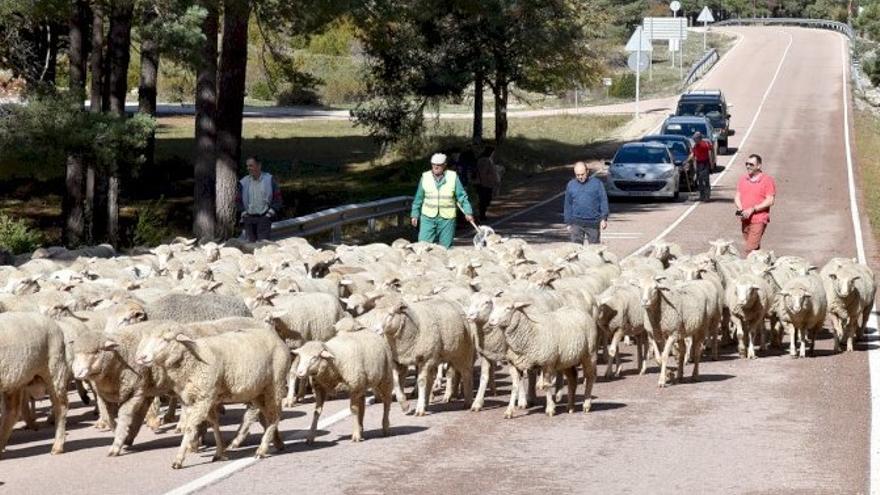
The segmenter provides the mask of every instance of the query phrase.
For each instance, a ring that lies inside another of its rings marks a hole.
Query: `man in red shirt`
[[[774,179],[768,175],[762,172],[762,158],[756,154],[751,154],[745,163],[746,173],[738,180],[735,202],[741,220],[743,237],[746,247],[746,254],[754,250],[760,249],[762,237],[770,219],[769,212],[775,201],[776,187]]]
[[[694,144],[691,154],[695,164],[696,184],[699,194],[700,201],[709,201],[711,192],[710,175],[712,165],[711,162],[711,155],[713,146],[711,142],[702,139],[702,134],[696,131],[693,136]]]

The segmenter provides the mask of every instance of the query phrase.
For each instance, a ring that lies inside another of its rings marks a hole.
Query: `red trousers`
[[[766,223],[758,223],[742,222],[742,229],[743,239],[745,243],[745,255],[752,251],[760,249],[761,241],[767,225]]]

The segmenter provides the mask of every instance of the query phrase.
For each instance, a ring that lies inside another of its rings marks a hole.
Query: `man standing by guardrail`
[[[268,173],[262,172],[260,162],[254,157],[250,157],[245,161],[249,174],[240,180],[236,200],[238,210],[241,211],[241,219],[248,242],[255,242],[259,240],[268,240],[271,232],[272,221],[282,206],[282,199],[280,189],[276,180]]]
[[[741,218],[742,230],[746,254],[752,251],[760,249],[762,237],[770,220],[770,209],[775,202],[776,188],[774,178],[762,172],[762,158],[756,154],[751,154],[745,163],[746,173],[739,180],[734,200],[737,209],[736,214]]]
[[[473,211],[466,193],[456,173],[447,169],[447,156],[438,152],[431,157],[431,170],[424,172],[421,177],[413,202],[411,213],[411,224],[419,227],[418,241],[436,243],[448,248],[452,246],[454,238],[456,221],[456,207],[460,207],[469,223],[474,223]]]

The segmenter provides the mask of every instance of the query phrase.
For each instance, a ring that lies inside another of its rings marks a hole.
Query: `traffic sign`
[[[653,50],[649,37],[643,31],[641,26],[639,26],[630,38],[625,47],[625,50],[629,52],[635,52],[640,51],[649,52]]]
[[[697,19],[698,22],[709,23],[714,22],[715,20],[711,11],[708,6],[704,6]]]
[[[603,85],[607,87],[608,87],[612,86],[613,82],[612,78],[603,78]]]
[[[670,9],[674,12],[678,12],[680,10],[681,6],[680,2],[678,0],[674,0],[669,4]]]
[[[688,31],[685,17],[679,17],[675,18],[669,17],[647,17],[643,19],[643,26],[644,32],[651,41],[658,40],[681,39],[687,39]]]
[[[650,55],[648,53],[644,53],[634,52],[629,55],[627,63],[628,67],[635,72],[642,72],[648,68]]]

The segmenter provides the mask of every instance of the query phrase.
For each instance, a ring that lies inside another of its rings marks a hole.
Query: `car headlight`
[[[674,166],[669,169],[658,176],[662,179],[669,179],[673,177],[675,172],[675,168]]]

